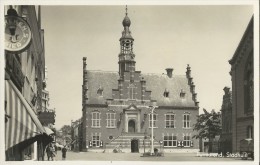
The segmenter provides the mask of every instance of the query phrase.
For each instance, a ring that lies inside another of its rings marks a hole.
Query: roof
[[[188,80],[185,75],[173,75],[171,79],[167,75],[157,74],[141,74],[141,78],[142,76],[146,82],[146,90],[151,91],[151,99],[157,101],[157,106],[174,106],[195,107],[195,103],[192,99],[192,94],[190,91],[190,87],[188,84]],[[112,89],[118,89],[118,82],[119,76],[118,72],[101,71],[87,70],[88,90],[88,104],[106,104],[106,99],[112,99]],[[97,92],[99,88],[103,88],[103,94],[101,97]],[[185,98],[180,98],[180,93],[181,91],[185,92]],[[169,92],[169,98],[164,97],[165,90]]]
[[[233,56],[232,55],[232,59],[229,60],[229,62],[232,66],[237,60],[239,55],[241,55],[244,53],[240,53],[242,50],[242,46],[247,44],[246,41],[248,35],[249,37],[250,33],[253,35],[254,21],[254,16],[252,16],[248,25],[243,35],[241,40],[240,41],[236,50]],[[253,40],[252,38],[251,40]]]
[[[188,84],[188,80],[185,75],[173,75],[171,79],[165,74],[142,74],[142,75],[146,81],[146,89],[152,91],[151,96],[152,99],[157,101],[157,105],[160,106],[195,106],[195,104],[193,100],[192,99],[192,94],[190,91],[190,87]],[[169,93],[169,97],[165,98],[163,94],[164,94],[165,90],[170,92]],[[181,91],[185,92],[185,98],[180,98],[180,93]]]
[[[106,103],[106,99],[112,99],[112,89],[117,89],[118,87],[118,82],[119,76],[117,72],[101,71],[93,71],[87,70],[88,89],[88,104],[104,104]],[[103,89],[103,96],[99,96],[97,92],[97,91],[101,86]]]

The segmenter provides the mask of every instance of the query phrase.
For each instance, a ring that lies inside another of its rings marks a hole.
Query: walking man
[[[50,144],[49,144],[46,149],[47,157],[49,162],[50,157],[51,157]]]
[[[55,160],[56,152],[57,154],[56,148],[54,143],[52,143],[51,150],[51,155],[52,161]]]
[[[67,146],[65,145],[62,149],[62,160],[65,160],[66,158]]]

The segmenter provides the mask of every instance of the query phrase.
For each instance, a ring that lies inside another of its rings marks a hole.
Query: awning
[[[6,103],[6,115],[8,115],[8,119],[6,123],[5,124],[5,148],[6,150],[11,147],[19,143],[43,133],[45,133],[45,131],[39,120],[37,116],[20,92],[10,80],[5,80],[5,98],[7,102]]]
[[[45,131],[47,135],[50,135],[55,133],[48,127],[44,126]]]

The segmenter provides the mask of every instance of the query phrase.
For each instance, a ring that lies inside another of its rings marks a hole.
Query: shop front
[[[23,96],[13,83],[11,80],[5,80],[5,143],[6,161],[34,160],[44,160],[44,150],[46,145],[52,141],[52,139],[46,131],[40,122],[36,114],[24,98]]]

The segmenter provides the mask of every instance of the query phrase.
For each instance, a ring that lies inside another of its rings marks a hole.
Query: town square
[[[185,3],[173,0],[168,3],[140,3],[125,2],[97,4],[88,2],[72,4],[68,2],[21,4],[4,0],[1,4],[4,23],[1,29],[4,33],[3,55],[1,57],[1,107],[5,120],[2,128],[3,160],[6,163],[10,161],[87,161],[116,162],[120,161],[153,162],[234,162],[259,164],[259,95],[257,91],[259,87],[259,8],[257,0],[249,0],[242,3],[231,1],[214,3],[209,0],[207,4],[193,2]]]

